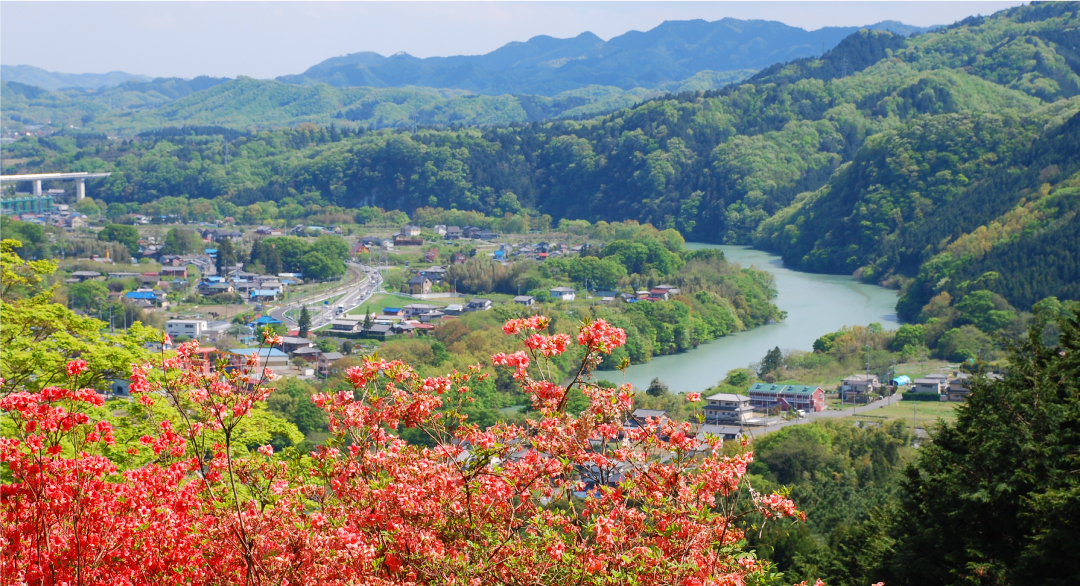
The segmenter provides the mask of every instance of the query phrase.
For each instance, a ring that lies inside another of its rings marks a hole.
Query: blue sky
[[[891,19],[917,25],[948,24],[974,14],[988,14],[1022,2],[423,2],[21,2],[5,0],[0,5],[0,62],[9,65],[26,64],[67,73],[119,71],[155,76],[246,76],[268,78],[302,71],[325,58],[361,51],[372,51],[387,55],[403,51],[419,57],[486,53],[512,41],[523,41],[541,33],[565,39],[589,30],[605,40],[631,30],[648,30],[666,20],[737,18],[775,20],[811,30],[827,26],[857,26]]]

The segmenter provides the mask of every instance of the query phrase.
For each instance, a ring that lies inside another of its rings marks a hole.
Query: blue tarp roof
[[[897,385],[907,385],[911,383],[911,379],[906,375],[902,375],[892,379],[892,382]]]
[[[251,296],[276,296],[280,291],[273,289],[256,289],[251,291]]]
[[[283,323],[275,318],[268,316],[263,316],[254,320],[252,323],[257,325],[270,324],[268,325]]]
[[[390,307],[384,307],[382,311],[386,314],[393,313],[397,313],[403,310],[400,309],[402,308]]]
[[[126,294],[127,299],[140,299],[151,300],[155,299],[155,293],[148,291],[133,291]]]

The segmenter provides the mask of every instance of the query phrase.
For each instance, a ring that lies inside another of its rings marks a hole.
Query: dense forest
[[[226,133],[211,128],[161,129],[122,142],[74,132],[4,144],[4,173],[59,170],[112,170],[114,175],[91,189],[108,203],[146,203],[168,196],[245,205],[290,199],[300,205],[374,206],[411,212],[426,206],[483,212],[496,217],[525,210],[558,219],[615,220],[633,219],[679,230],[689,240],[752,244],[781,253],[789,266],[812,271],[844,273],[905,287],[901,315],[913,320],[932,297],[944,292],[957,299],[971,289],[987,289],[1023,310],[1045,296],[1075,297],[1076,261],[1067,249],[1074,224],[1080,129],[1080,41],[1077,3],[1048,3],[1019,7],[907,38],[883,31],[859,30],[822,56],[770,67],[743,84],[721,90],[680,93],[597,118],[481,128],[462,127],[372,131],[310,124],[274,131]]]

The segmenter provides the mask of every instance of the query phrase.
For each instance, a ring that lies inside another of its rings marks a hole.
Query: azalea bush
[[[720,438],[695,439],[689,423],[651,419],[640,425],[626,426],[633,396],[629,385],[610,389],[592,383],[591,371],[613,350],[625,344],[625,332],[600,320],[581,323],[577,337],[546,333],[549,319],[536,316],[507,322],[503,331],[522,340],[522,351],[492,356],[490,368],[506,370],[531,400],[536,416],[520,425],[502,423],[481,429],[464,415],[472,386],[491,374],[482,364],[438,377],[422,377],[406,363],[369,356],[347,371],[351,389],[312,397],[328,417],[332,438],[309,454],[257,444],[245,426],[269,394],[270,371],[260,371],[255,358],[240,367],[206,363],[192,341],[152,362],[132,365],[132,400],[119,412],[81,384],[89,375],[85,361],[69,362],[66,384],[36,391],[16,390],[0,398],[7,431],[0,444],[3,471],[3,575],[10,584],[718,584],[773,584],[783,579],[742,546],[750,523],[795,522],[804,516],[784,494],[758,494],[749,484],[745,472],[754,457],[743,445],[736,455],[723,456]],[[584,355],[570,380],[551,380],[550,361],[576,343]],[[407,443],[398,434],[409,427],[431,438],[430,448]],[[573,388],[589,398],[581,413],[569,412],[566,399]],[[121,433],[117,418],[128,420],[124,429],[154,430],[145,434]],[[279,342],[267,332],[266,344]]]

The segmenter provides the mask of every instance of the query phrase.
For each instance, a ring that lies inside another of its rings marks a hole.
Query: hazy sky
[[[26,64],[66,73],[122,71],[153,76],[247,76],[266,78],[301,72],[324,58],[368,50],[388,55],[401,51],[420,57],[486,53],[512,41],[524,41],[541,33],[565,39],[589,30],[605,40],[631,30],[647,30],[667,20],[739,18],[774,20],[811,30],[826,26],[856,26],[891,19],[922,26],[951,23],[971,15],[991,13],[1022,2],[439,2],[21,2],[6,0],[0,3],[0,62],[7,65]]]

